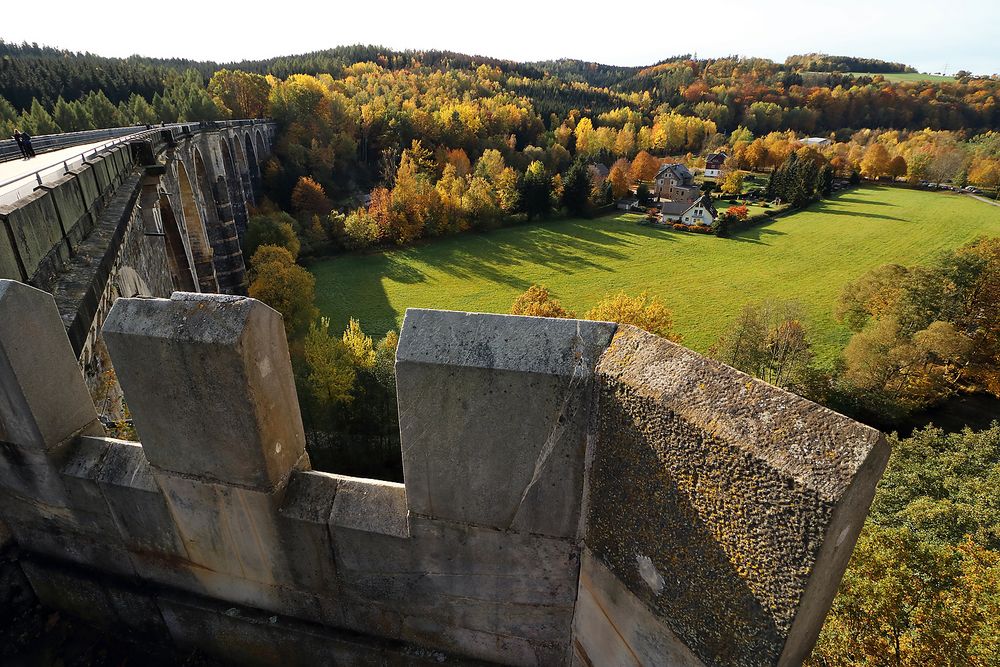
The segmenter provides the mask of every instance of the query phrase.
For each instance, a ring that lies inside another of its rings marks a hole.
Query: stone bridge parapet
[[[108,627],[123,628],[248,664],[475,664],[479,661],[519,665],[797,665],[811,650],[855,543],[889,453],[879,432],[635,328],[607,323],[419,310],[406,312],[396,360],[405,484],[347,477],[310,470],[281,317],[262,303],[240,296],[176,293],[169,299],[118,299],[103,331],[142,444],[105,438],[51,296],[18,282],[0,280],[0,514],[22,553],[21,566],[42,601]]]

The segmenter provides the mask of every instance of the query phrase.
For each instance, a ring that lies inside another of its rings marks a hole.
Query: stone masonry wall
[[[104,625],[249,664],[475,664],[479,661],[519,665],[794,665],[812,646],[855,541],[888,451],[879,433],[639,330],[607,323],[418,310],[407,311],[396,359],[405,485],[310,471],[281,318],[274,310],[246,297],[176,293],[169,299],[118,299],[105,323],[104,336],[142,444],[104,438],[51,296],[17,282],[0,280],[0,515],[22,554],[21,567],[41,601]]]

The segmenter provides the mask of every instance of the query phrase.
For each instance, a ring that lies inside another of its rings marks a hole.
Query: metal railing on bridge
[[[84,162],[88,156],[95,156],[102,151],[125,142],[144,139],[166,129],[185,130],[191,131],[219,127],[232,127],[268,123],[270,119],[248,119],[244,120],[211,121],[123,127],[32,137],[32,146],[41,159],[45,153],[86,144],[89,148],[55,163],[50,162],[37,170],[24,173],[0,183],[0,205],[10,204],[25,196],[47,181],[54,180]],[[0,162],[21,158],[20,150],[13,139],[0,141]],[[103,138],[109,139],[96,146],[90,145]]]

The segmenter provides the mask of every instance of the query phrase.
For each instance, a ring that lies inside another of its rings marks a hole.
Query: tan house
[[[666,199],[674,201],[692,203],[702,195],[700,188],[694,182],[693,175],[684,164],[675,163],[673,164],[666,164],[661,167],[655,177],[653,195],[660,199]]]

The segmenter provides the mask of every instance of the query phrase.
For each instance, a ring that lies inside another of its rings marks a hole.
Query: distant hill
[[[854,72],[877,73],[916,73],[916,69],[902,63],[891,62],[875,59],[844,56],[834,56],[826,54],[810,53],[811,54],[795,55],[789,56],[785,61],[785,67],[793,71],[806,72],[838,72],[845,73]]]
[[[791,56],[782,64],[765,59],[734,56],[697,61],[689,55],[674,56],[645,67],[625,67],[571,59],[521,62],[440,50],[395,50],[375,45],[348,45],[307,53],[227,63],[176,58],[168,59],[142,57],[112,58],[33,44],[14,44],[0,40],[0,94],[19,110],[28,109],[34,97],[49,108],[61,94],[67,100],[77,99],[92,91],[101,90],[115,105],[136,93],[147,99],[164,90],[166,80],[170,74],[195,69],[205,81],[220,68],[237,69],[284,78],[297,73],[309,74],[330,73],[336,76],[342,69],[356,63],[370,61],[392,70],[412,68],[449,69],[469,69],[485,64],[510,74],[529,79],[553,78],[566,83],[581,83],[594,88],[615,90],[624,93],[642,91],[667,77],[669,83],[686,78],[677,68],[690,61],[694,69],[706,69],[711,63],[721,75],[727,70],[749,71],[781,80],[784,75],[803,72],[862,73],[908,73],[916,71],[907,65],[871,59],[813,54]]]

